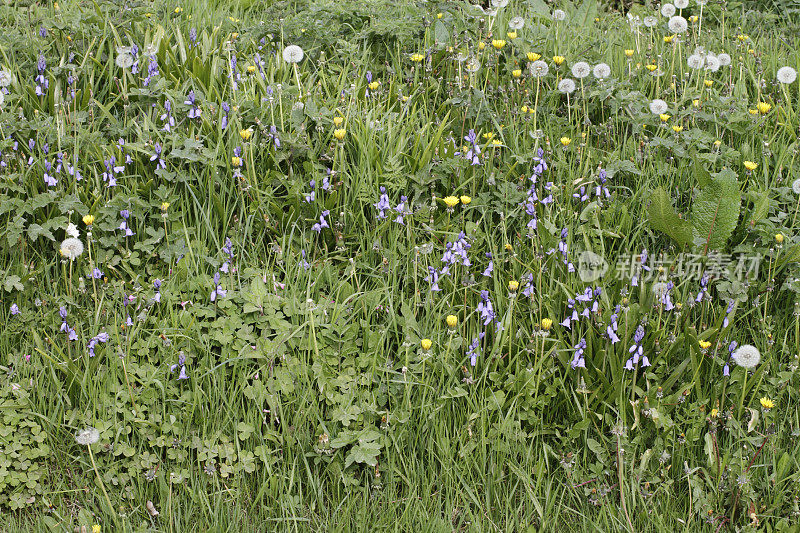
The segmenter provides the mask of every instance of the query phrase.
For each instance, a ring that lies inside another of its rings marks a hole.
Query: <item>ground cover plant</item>
[[[799,50],[796,21],[733,2],[682,0],[655,5],[624,4],[625,15],[592,1],[493,0],[481,6],[466,2],[318,1],[158,2],[3,2],[0,9],[0,523],[2,531],[575,531],[795,531],[800,518],[798,483],[800,308]]]

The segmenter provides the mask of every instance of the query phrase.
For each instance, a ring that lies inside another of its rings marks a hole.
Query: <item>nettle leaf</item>
[[[692,242],[692,227],[690,222],[679,217],[672,205],[671,200],[668,194],[663,188],[659,187],[652,193],[648,210],[648,216],[651,227],[666,234],[681,245],[685,245]]]
[[[720,249],[724,246],[735,228],[738,221],[741,203],[741,196],[738,183],[733,173],[724,171],[714,175],[710,184],[704,188],[694,203],[692,214],[693,236],[696,242],[702,242],[704,253],[711,249]]]

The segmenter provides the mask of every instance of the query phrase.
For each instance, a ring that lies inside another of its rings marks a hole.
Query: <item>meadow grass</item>
[[[152,2],[3,3],[0,7],[0,380],[0,530],[5,531],[669,531],[743,530],[798,531],[798,363],[800,355],[799,114],[797,23],[790,18],[722,2],[633,7],[627,17],[590,1],[571,3],[511,0],[486,9],[462,2],[243,1],[166,3]]]

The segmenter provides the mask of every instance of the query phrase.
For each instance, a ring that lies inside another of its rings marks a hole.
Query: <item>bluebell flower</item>
[[[35,94],[38,96],[43,96],[49,87],[49,80],[45,77],[44,73],[47,67],[46,62],[44,55],[40,53],[37,63],[38,74],[35,79],[37,83]]]
[[[220,124],[223,131],[227,128],[228,124],[230,108],[229,104],[224,101],[221,104],[221,109],[224,113]]]
[[[606,171],[600,168],[598,176],[599,183],[595,189],[595,194],[596,198],[610,198],[610,190],[606,187],[607,177]]]
[[[220,274],[218,271],[214,276],[213,281],[214,285],[214,289],[210,295],[210,302],[215,302],[219,296],[219,298],[224,298],[227,291],[222,289],[219,283],[220,281]]]
[[[16,315],[20,314],[20,310],[16,303],[15,303],[10,306],[10,311],[11,315]]]
[[[722,327],[723,329],[727,327],[729,323],[729,320],[732,315],[734,308],[735,304],[735,300],[731,300],[728,305],[726,311],[726,315],[723,321]]]
[[[154,147],[154,154],[151,156],[150,161],[157,161],[157,168],[166,169],[166,165],[165,161],[161,157],[162,149],[161,144],[157,142]]]
[[[644,327],[639,324],[634,336],[634,343],[629,349],[631,356],[627,361],[624,367],[627,370],[633,370],[635,365],[637,365],[641,358],[641,366],[646,367],[651,366],[646,354],[644,356],[642,342],[645,335]]]
[[[162,130],[168,132],[176,125],[176,121],[172,114],[172,106],[171,101],[167,99],[164,104],[165,112],[160,116],[160,120],[164,123]],[[153,160],[151,157],[151,161]]]
[[[435,292],[441,290],[438,284],[440,275],[434,267],[430,266],[428,268],[429,275],[424,278],[424,281],[427,281],[431,283],[431,291]]]
[[[381,194],[378,203],[373,204],[379,212],[377,216],[379,220],[387,218],[385,212],[391,208],[391,207],[388,195],[386,193],[386,188],[381,185],[380,190]]]
[[[189,378],[186,372],[185,361],[185,354],[181,351],[179,355],[178,363],[170,366],[170,372],[173,373],[180,368],[179,374],[177,380],[184,380]]]
[[[196,103],[196,98],[193,90],[190,90],[184,103],[186,105],[190,106],[190,109],[187,115],[188,118],[198,118],[202,115],[202,111]]]
[[[99,279],[103,277],[103,273],[100,269],[95,267],[92,272],[92,278],[97,279]]]
[[[725,364],[723,370],[723,376],[728,377],[730,374],[730,370],[729,361],[733,358],[733,354],[739,344],[735,341],[732,341],[729,345],[728,350],[729,348],[729,356],[728,360]]]
[[[583,337],[574,347],[575,351],[571,365],[572,369],[581,368],[586,368],[585,364],[584,351],[587,345],[585,340]]]
[[[406,203],[408,199],[404,194],[400,199],[400,202],[394,209],[399,215],[395,218],[395,222],[404,225],[404,217],[406,214]]]
[[[479,348],[480,341],[485,337],[485,332],[480,332],[478,337],[474,338],[469,347],[467,354],[470,358],[470,364],[474,367],[477,363],[477,359],[480,354],[480,346]]]
[[[130,214],[128,210],[121,210],[120,215],[123,219],[118,229],[125,231],[125,236],[128,237],[136,234],[131,230],[129,226],[128,221]]]
[[[480,291],[481,302],[478,304],[477,309],[483,321],[483,326],[487,325],[493,321],[496,317],[496,313],[494,311],[492,303],[490,299],[488,291],[484,290]]]
[[[329,210],[326,210],[321,213],[319,223],[315,223],[311,228],[319,234],[323,228],[328,228],[330,227],[325,217],[329,216]]]
[[[91,338],[87,345],[87,350],[90,357],[94,357],[96,355],[94,351],[96,346],[100,343],[106,343],[110,338],[107,332],[101,332],[96,336]]]

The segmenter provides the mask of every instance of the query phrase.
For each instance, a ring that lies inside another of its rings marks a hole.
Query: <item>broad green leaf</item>
[[[666,234],[681,245],[685,245],[692,242],[692,232],[691,223],[685,219],[681,219],[675,211],[668,194],[663,188],[659,187],[652,193],[648,210],[648,216],[651,227]]]
[[[728,173],[719,173],[714,175],[710,184],[704,188],[694,203],[692,214],[693,235],[696,242],[702,243],[704,254],[710,250],[723,248],[736,226],[739,216],[741,201],[741,196],[738,184],[734,176]]]

